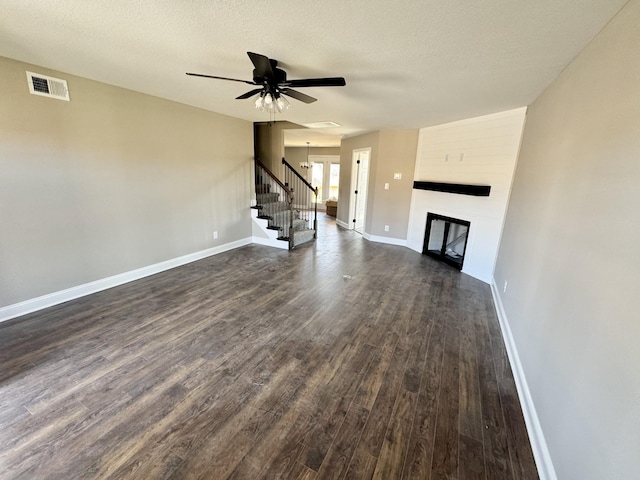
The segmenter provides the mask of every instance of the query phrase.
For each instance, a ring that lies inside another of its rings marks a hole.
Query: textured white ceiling
[[[254,0],[1,0],[0,5],[0,55],[146,93],[252,121],[267,121],[270,116],[254,109],[252,101],[233,99],[250,89],[250,85],[185,76],[187,71],[251,80],[252,66],[245,52],[254,51],[279,60],[290,79],[329,76],[345,76],[347,87],[300,89],[319,100],[310,106],[291,99],[292,108],[275,118],[301,124],[329,120],[340,123],[342,127],[313,135],[347,135],[379,129],[418,128],[527,105],[547,86],[628,0],[345,0],[271,0],[265,3]],[[305,136],[294,135],[292,142],[305,145]]]

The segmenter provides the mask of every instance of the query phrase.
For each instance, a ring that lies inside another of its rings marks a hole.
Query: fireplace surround
[[[429,212],[427,218],[423,248],[423,253],[439,260],[459,270],[463,267],[465,253],[470,225],[469,221],[444,216]]]

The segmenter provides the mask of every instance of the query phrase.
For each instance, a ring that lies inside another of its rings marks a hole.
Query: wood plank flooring
[[[514,383],[491,299],[489,286],[406,248],[369,242],[322,216],[320,241],[290,252],[252,245],[0,324],[0,479],[378,479],[521,480],[538,478]]]

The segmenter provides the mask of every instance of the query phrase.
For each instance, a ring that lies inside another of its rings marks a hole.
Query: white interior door
[[[352,225],[354,230],[359,233],[364,233],[364,229],[366,214],[367,192],[369,172],[370,148],[358,149],[353,151],[352,188]]]

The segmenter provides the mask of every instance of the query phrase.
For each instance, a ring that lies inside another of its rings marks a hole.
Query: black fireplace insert
[[[466,248],[470,222],[463,220],[444,216],[432,213],[428,213],[424,240],[423,251],[422,253],[438,259],[447,264],[461,270],[463,265]]]

